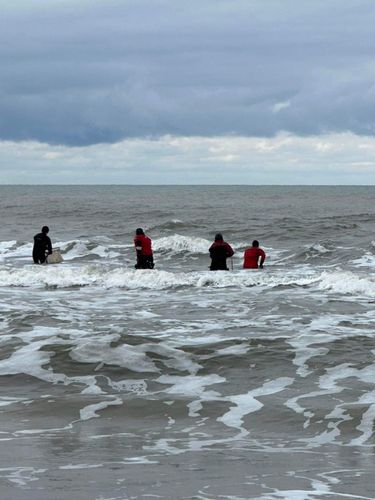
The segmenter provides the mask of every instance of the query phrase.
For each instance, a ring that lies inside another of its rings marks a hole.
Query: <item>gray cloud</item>
[[[183,137],[165,136],[158,139],[147,139],[131,138],[113,144],[105,143],[78,147],[31,142],[0,141],[0,183],[16,184],[20,182],[27,184],[366,184],[375,185],[375,138],[346,133],[299,137],[295,135],[281,134],[271,138],[239,137]]]
[[[190,136],[236,135],[272,136],[281,131],[302,135],[349,131],[372,136],[375,132],[375,76],[373,27],[375,23],[375,8],[373,0],[317,0],[313,2],[283,1],[214,0],[179,2],[173,0],[71,1],[46,2],[41,0],[17,1],[15,8],[0,0],[3,12],[0,30],[0,140],[34,140],[56,144],[81,145],[118,141],[128,137],[160,136],[167,134]]]

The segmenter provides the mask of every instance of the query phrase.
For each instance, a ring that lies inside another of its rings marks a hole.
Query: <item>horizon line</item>
[[[44,184],[36,183],[18,183],[4,184],[0,183],[0,187],[10,187],[14,186],[25,187],[74,187],[74,186],[81,187],[103,187],[107,186],[114,187],[186,187],[253,187],[375,187],[375,184],[326,184],[322,183],[306,184],[245,184],[241,183],[225,184],[211,184],[207,183],[181,184],[127,184],[123,183],[119,184],[107,183],[92,183],[88,184],[80,183],[70,183],[72,184],[64,183],[51,184],[43,183]]]

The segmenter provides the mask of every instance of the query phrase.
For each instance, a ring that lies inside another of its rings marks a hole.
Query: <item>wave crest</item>
[[[59,288],[93,286],[106,288],[144,289],[157,290],[170,289],[182,287],[209,287],[216,288],[237,287],[241,288],[257,286],[266,288],[285,287],[315,287],[319,290],[342,294],[375,296],[375,281],[349,272],[340,271],[306,272],[302,273],[300,269],[274,272],[266,270],[227,272],[172,272],[160,270],[136,270],[124,267],[109,268],[101,265],[94,265],[74,266],[65,264],[58,266],[26,266],[22,268],[0,267],[0,287],[50,287]]]
[[[181,253],[186,252],[194,254],[208,254],[208,250],[212,242],[203,238],[195,237],[188,237],[176,234],[170,236],[161,238],[154,240],[153,245],[154,251],[165,252],[170,251],[174,253]]]

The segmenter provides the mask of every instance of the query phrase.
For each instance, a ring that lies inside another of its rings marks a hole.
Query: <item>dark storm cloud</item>
[[[78,145],[117,141],[125,137],[159,136],[164,134],[209,136],[225,134],[259,136],[270,136],[284,130],[299,135],[346,131],[367,135],[375,134],[375,38],[373,34],[375,7],[373,0],[329,0],[312,2],[260,0],[193,0],[186,2],[173,0],[73,1],[46,2],[42,0],[19,1],[14,8],[7,2],[0,0],[2,11],[0,35],[0,138],[12,140],[32,139],[44,142]]]

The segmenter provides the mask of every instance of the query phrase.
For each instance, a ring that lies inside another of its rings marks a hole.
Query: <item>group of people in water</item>
[[[227,266],[227,259],[230,258],[234,255],[234,251],[230,245],[226,242],[225,242],[221,233],[217,233],[213,243],[209,249],[211,260],[210,270],[214,271],[217,270],[229,270]],[[244,253],[243,269],[252,269],[263,268],[263,265],[266,258],[266,255],[263,249],[259,247],[259,243],[258,240],[254,240],[251,247],[247,248]]]
[[[134,243],[137,260],[135,266],[136,269],[154,269],[154,263],[152,245],[152,241],[144,232],[143,228],[137,228],[134,237]],[[229,270],[226,260],[234,255],[234,251],[230,245],[224,240],[221,233],[217,233],[213,242],[209,249],[211,260],[210,270],[214,271],[219,270]],[[52,246],[51,241],[48,235],[49,231],[48,226],[43,226],[42,231],[34,236],[33,259],[35,264],[42,264],[46,262],[48,255],[52,254]],[[251,247],[247,248],[244,253],[243,269],[253,269],[262,268],[266,257],[264,250],[259,247],[259,242],[254,240]]]

